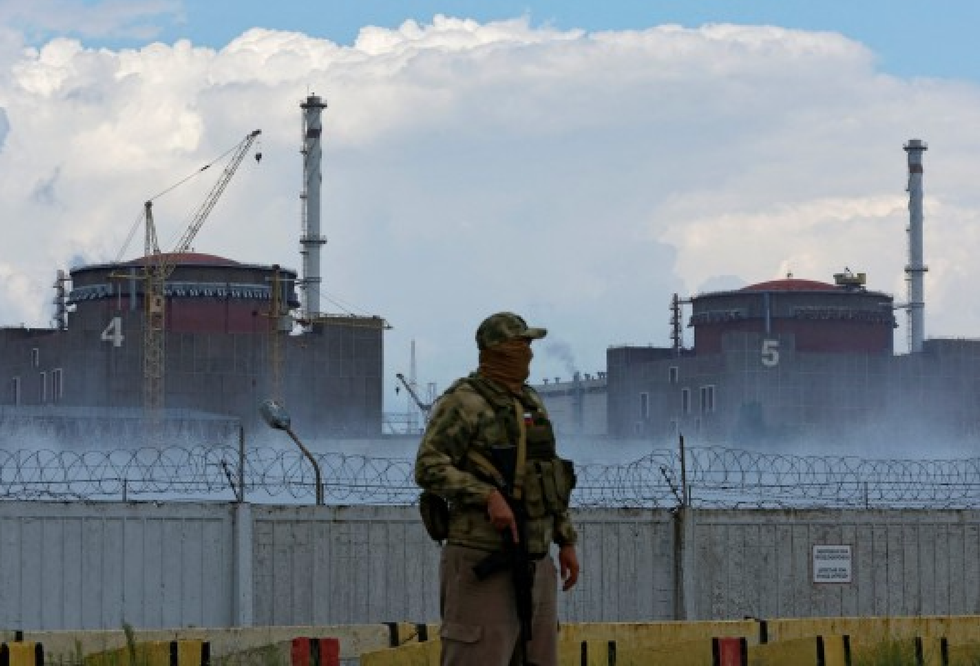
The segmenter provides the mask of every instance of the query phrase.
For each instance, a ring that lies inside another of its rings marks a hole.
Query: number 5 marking
[[[101,340],[107,342],[111,342],[114,347],[121,347],[124,339],[122,331],[122,324],[121,317],[113,317],[108,325],[101,334]]]
[[[767,367],[773,367],[779,364],[779,341],[772,339],[765,339],[762,344],[761,356],[762,364]]]

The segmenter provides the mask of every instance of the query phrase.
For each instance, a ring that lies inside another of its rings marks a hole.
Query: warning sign
[[[844,584],[852,582],[852,553],[850,545],[814,545],[812,554],[813,572],[813,583],[831,583]]]

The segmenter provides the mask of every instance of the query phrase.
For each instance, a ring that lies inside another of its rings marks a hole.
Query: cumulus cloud
[[[394,374],[407,371],[414,340],[419,382],[443,387],[475,366],[473,331],[484,315],[510,309],[549,329],[565,354],[538,353],[532,378],[568,377],[568,357],[582,373],[603,370],[607,346],[627,343],[669,345],[669,300],[717,285],[744,285],[784,275],[828,281],[846,266],[869,275],[869,287],[904,297],[907,210],[904,141],[922,137],[932,146],[925,159],[928,334],[980,336],[980,308],[956,303],[978,279],[980,142],[980,89],[966,82],[898,79],[878,72],[872,51],[840,35],[757,26],[654,27],[646,30],[592,33],[532,27],[525,18],[491,23],[439,16],[428,25],[410,21],[395,29],[365,28],[350,47],[300,33],[251,29],[218,51],[185,41],[119,50],[85,48],[78,40],[54,37],[38,49],[1,49],[0,103],[7,130],[0,154],[0,200],[4,209],[0,322],[48,325],[54,272],[74,261],[114,260],[146,198],[164,190],[261,127],[262,164],[244,163],[196,240],[195,249],[250,262],[300,266],[300,101],[312,91],[325,97],[322,231],[329,240],[323,251],[323,309],[382,315],[395,327],[386,336],[386,371],[394,400]],[[173,237],[212,183],[193,180],[154,203],[161,238]]]

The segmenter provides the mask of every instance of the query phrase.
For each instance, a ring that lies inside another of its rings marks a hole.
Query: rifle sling
[[[527,433],[524,418],[524,409],[522,403],[514,397],[514,407],[519,436],[518,441],[517,456],[511,494],[514,500],[521,501],[523,496],[523,490],[527,452]],[[498,488],[506,488],[506,481],[494,464],[478,451],[471,450],[467,454],[467,459],[475,465],[491,479]]]
[[[527,451],[527,436],[526,425],[524,419],[524,409],[522,403],[516,398],[514,398],[515,417],[517,421],[519,436],[516,467],[513,483],[513,496],[516,501],[522,501],[523,489]]]

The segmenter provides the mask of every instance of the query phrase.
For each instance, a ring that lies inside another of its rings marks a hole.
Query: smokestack
[[[318,96],[311,93],[300,106],[303,110],[303,145],[302,149],[304,178],[301,196],[302,201],[303,231],[300,241],[303,267],[303,275],[299,282],[302,293],[302,319],[313,321],[319,316],[319,301],[321,277],[320,270],[320,252],[327,239],[320,233],[320,220],[321,202],[320,195],[322,178],[321,171],[321,112],[328,105]]]
[[[905,268],[908,291],[908,301],[907,306],[909,351],[914,354],[922,351],[924,336],[924,274],[928,269],[923,263],[923,191],[922,184],[923,172],[922,157],[928,146],[920,139],[912,139],[903,147],[907,154],[909,178],[907,190],[909,194],[909,207],[908,246],[909,250],[908,263]]]

